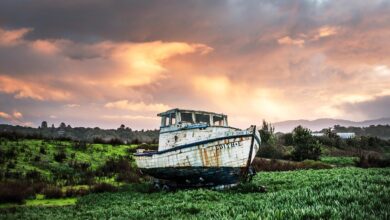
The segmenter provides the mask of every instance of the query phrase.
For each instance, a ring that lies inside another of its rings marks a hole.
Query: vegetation
[[[354,168],[339,168],[327,170],[307,170],[288,172],[274,172],[260,173],[255,176],[253,182],[235,189],[222,191],[217,191],[205,189],[183,190],[169,193],[163,192],[149,193],[145,184],[131,186],[122,188],[119,192],[110,193],[92,194],[80,198],[75,205],[52,207],[39,206],[35,207],[16,207],[12,209],[5,209],[0,212],[0,219],[84,219],[88,218],[162,219],[230,219],[234,218],[251,219],[341,219],[387,219],[390,214],[390,170],[385,168],[366,169]],[[265,186],[266,192],[247,190],[260,187]]]
[[[333,165],[340,167],[347,166],[353,166],[355,165],[359,158],[357,157],[343,157],[327,156],[323,156],[325,157],[321,157],[320,160],[321,162]]]
[[[117,185],[123,183],[140,182],[141,175],[137,170],[132,156],[131,149],[138,147],[135,145],[117,145],[91,144],[83,142],[78,142],[46,140],[8,140],[4,138],[0,140],[0,203],[10,202],[21,203],[25,202],[28,198],[34,198],[37,194],[41,194],[48,198],[58,198],[82,196],[92,192],[115,191]],[[84,185],[89,186],[86,188],[76,188],[80,185]]]
[[[313,137],[310,130],[301,126],[297,126],[293,131],[293,138],[294,150],[292,154],[294,159],[298,161],[301,161],[306,159],[317,160],[318,160],[320,155],[321,155],[321,144],[316,140]]]
[[[138,131],[122,125],[117,129],[107,129],[78,127],[73,128],[69,125],[65,125],[65,123],[61,123],[59,127],[52,126],[48,128],[47,122],[43,121],[39,128],[35,128],[0,124],[0,138],[2,137],[10,140],[25,139],[38,139],[53,140],[53,139],[65,141],[82,141],[91,143],[119,145],[123,144],[158,143],[158,130],[142,130]]]
[[[48,132],[60,130],[75,132],[79,128],[72,128],[64,123],[58,128],[49,127],[42,122],[42,128],[22,133],[0,130],[0,219],[30,218],[59,219],[109,218],[152,219],[160,218],[181,219],[193,218],[208,219],[227,219],[236,218],[251,219],[268,218],[283,219],[288,218],[323,219],[332,218],[367,219],[389,218],[389,198],[390,168],[373,168],[374,167],[390,167],[390,142],[374,137],[360,136],[348,139],[342,139],[331,129],[324,130],[326,136],[314,137],[309,130],[299,126],[290,134],[275,134],[272,125],[264,121],[260,132],[263,142],[257,155],[252,165],[258,173],[251,182],[229,190],[217,191],[205,189],[182,190],[174,192],[156,192],[148,182],[149,178],[141,174],[135,166],[133,155],[138,149],[157,150],[157,144],[140,143],[143,139],[138,136],[132,140],[120,135],[104,136],[93,136],[84,129],[87,139],[75,139],[73,135],[67,136],[46,136]],[[129,130],[123,125],[113,133],[124,134]],[[95,128],[93,132],[103,132]],[[357,166],[370,169],[355,168]],[[31,131],[42,133],[27,133]]]

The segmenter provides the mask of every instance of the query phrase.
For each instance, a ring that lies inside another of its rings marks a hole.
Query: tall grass
[[[80,198],[75,206],[47,208],[43,207],[25,208],[17,208],[11,211],[0,211],[0,219],[14,218],[23,219],[27,218],[44,219],[106,219],[110,218],[117,219],[388,219],[390,215],[390,169],[384,168],[363,169],[359,168],[336,168],[325,170],[306,170],[282,172],[264,172],[257,174],[252,182],[253,186],[263,186],[267,187],[267,192],[248,192],[242,193],[236,190],[218,191],[205,189],[183,190],[168,193],[164,192],[151,193],[139,191],[133,188],[115,193],[109,193],[91,194]]]

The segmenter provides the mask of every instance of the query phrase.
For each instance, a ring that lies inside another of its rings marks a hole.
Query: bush
[[[76,189],[72,188],[68,188],[70,189],[67,189],[65,193],[65,197],[77,197],[86,195],[90,193],[91,192],[87,189],[83,188]]]
[[[37,154],[34,158],[34,162],[39,162],[41,159],[42,158],[38,155]]]
[[[114,146],[123,145],[124,143],[121,139],[117,138],[113,138],[109,140],[108,143],[109,144],[113,145]]]
[[[45,198],[62,198],[64,195],[60,187],[54,186],[50,186],[46,188],[45,188],[42,193],[45,195]]]
[[[73,143],[73,147],[76,151],[77,150],[83,151],[87,149],[87,143],[84,141],[76,141],[74,142]]]
[[[321,154],[321,145],[318,140],[315,140],[311,134],[310,130],[301,126],[297,126],[293,131],[293,141],[294,145],[293,158],[298,161],[302,161],[306,159],[314,160],[318,160]]]
[[[4,182],[0,183],[0,203],[23,203],[25,199],[31,197],[35,194],[34,191],[33,187],[29,183],[25,182],[17,182],[11,181],[13,182]]]
[[[54,155],[54,160],[60,163],[62,163],[66,158],[66,153],[63,151],[62,151],[58,152],[58,153]]]
[[[30,170],[32,171],[28,171],[26,174],[26,179],[35,180],[39,180],[41,179],[41,175],[38,171],[34,170]]]
[[[39,152],[41,153],[39,154],[44,154],[45,156],[46,152],[46,151],[44,147],[42,146],[41,145]]]
[[[106,183],[98,183],[100,184],[96,184],[92,187],[91,191],[95,193],[110,192],[116,192],[117,190],[118,189],[114,186],[110,184]]]
[[[252,165],[256,171],[287,171],[303,169],[327,169],[332,168],[332,166],[318,161],[308,160],[301,162],[285,161],[281,160],[269,159],[255,158],[252,164]]]
[[[358,161],[355,162],[356,166],[364,168],[377,167],[390,167],[390,159],[388,158],[379,158],[381,157],[376,155],[370,154],[366,155],[362,155],[360,156]]]
[[[283,156],[283,152],[276,147],[271,145],[268,145],[260,147],[259,152],[258,150],[257,156],[265,158],[278,159],[282,159],[284,155]]]
[[[120,182],[133,183],[140,183],[140,173],[134,169],[135,170],[130,170],[122,172],[119,172],[118,176],[117,176],[116,180]]]

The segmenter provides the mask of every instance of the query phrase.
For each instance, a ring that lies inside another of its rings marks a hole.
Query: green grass
[[[0,214],[0,219],[106,219],[110,218],[117,219],[330,219],[390,219],[390,168],[365,169],[349,167],[323,170],[307,170],[283,172],[265,172],[257,174],[252,182],[240,188],[256,188],[263,185],[269,190],[265,193],[238,190],[216,191],[205,189],[182,190],[175,192],[163,193],[165,192],[149,193],[144,192],[135,185],[131,185],[121,192],[113,193],[92,194],[80,198],[75,205],[56,207],[35,206],[31,207],[17,207],[11,211],[3,210]]]
[[[355,166],[355,161],[356,161],[360,158],[356,157],[341,157],[327,156],[323,156],[325,157],[321,157],[320,160],[322,162],[333,165],[340,167],[347,166]]]
[[[135,148],[137,145],[124,145],[114,146],[107,144],[89,144],[86,150],[82,150],[74,149],[71,142],[61,141],[23,140],[19,141],[5,141],[0,144],[0,148],[5,152],[13,148],[17,150],[17,157],[0,165],[0,170],[7,170],[11,172],[21,173],[23,175],[30,171],[38,171],[45,180],[50,180],[53,176],[53,171],[64,172],[70,172],[71,169],[68,164],[71,161],[76,161],[79,163],[90,163],[90,169],[93,171],[100,167],[109,159],[128,155],[128,149]],[[54,161],[54,155],[60,151],[64,151],[66,154],[66,158],[62,163]],[[15,164],[14,168],[7,169],[7,165],[11,162]],[[46,150],[44,154],[39,151],[41,147]],[[33,159],[39,157],[39,162]],[[74,158],[71,157],[73,153]]]
[[[20,205],[12,203],[0,204],[0,208],[3,209],[21,207],[32,207],[36,206],[43,207],[47,206],[50,207],[58,207],[62,206],[75,205],[77,201],[77,198],[68,198],[54,199],[50,199],[39,198],[35,199],[28,199],[25,204]]]

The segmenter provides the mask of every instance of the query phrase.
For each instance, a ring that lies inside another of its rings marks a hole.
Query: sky
[[[227,114],[231,126],[245,128],[252,124],[260,124],[263,119],[272,122],[297,119],[336,118],[359,121],[390,116],[390,0],[288,0],[284,1],[274,0],[155,0],[143,1],[121,0],[108,1],[102,0],[1,0],[0,5],[0,123],[38,127],[43,120],[56,126],[61,122],[74,126],[116,128],[123,124],[134,129],[153,129],[159,127],[160,120],[155,114],[173,108],[180,108],[210,111]]]

